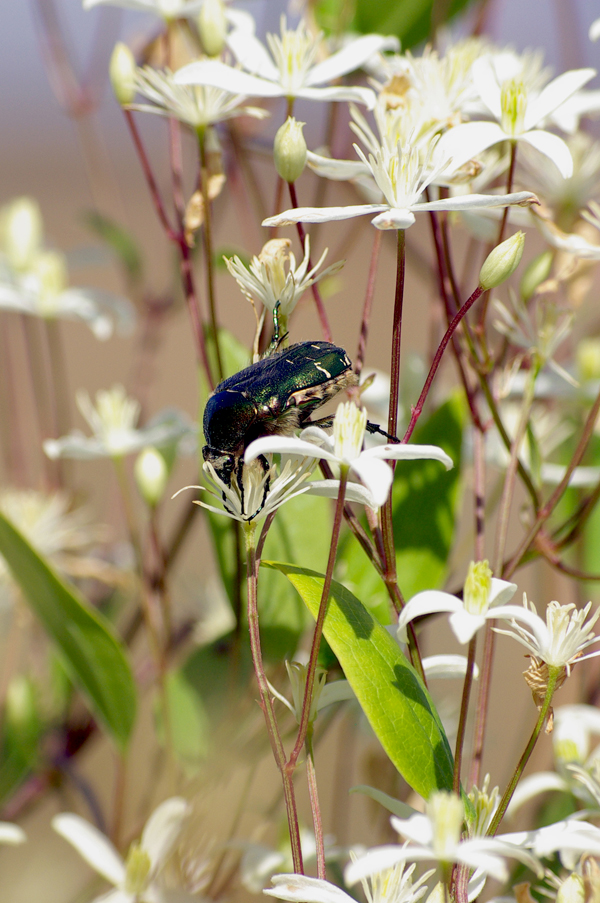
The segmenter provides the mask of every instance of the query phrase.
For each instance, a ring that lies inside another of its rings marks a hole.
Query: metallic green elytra
[[[203,417],[203,426],[206,444],[203,448],[203,459],[211,463],[220,479],[229,486],[234,475],[242,491],[243,455],[249,444],[257,438],[270,435],[291,435],[299,428],[307,424],[312,413],[343,389],[356,384],[358,380],[346,351],[342,348],[324,341],[296,343],[281,351],[275,352],[219,383],[208,400]]]

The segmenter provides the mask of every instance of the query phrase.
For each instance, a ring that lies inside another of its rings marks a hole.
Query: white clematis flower
[[[192,439],[195,435],[195,429],[186,417],[174,409],[166,409],[157,415],[143,427],[137,429],[137,423],[140,413],[140,405],[136,400],[127,396],[122,386],[116,385],[110,390],[99,391],[96,395],[96,405],[92,403],[88,393],[84,391],[77,392],[76,400],[80,411],[94,433],[90,438],[77,430],[59,439],[49,439],[44,442],[44,450],[51,459],[60,457],[86,459],[105,457],[118,458],[150,446],[161,447],[178,442],[186,437]]]
[[[228,35],[227,43],[244,71],[215,60],[204,60],[186,65],[175,74],[175,81],[181,84],[198,84],[212,85],[231,92],[250,96],[297,98],[326,101],[355,101],[373,108],[376,94],[368,88],[339,86],[327,87],[323,85],[361,67],[375,54],[383,50],[397,49],[397,38],[374,35],[363,35],[321,62],[317,63],[321,35],[310,34],[302,20],[295,30],[287,29],[286,18],[281,18],[281,35],[267,34],[268,49],[254,35],[243,29],[236,29]]]
[[[416,813],[407,819],[391,817],[391,823],[395,830],[411,843],[400,845],[390,845],[374,848],[345,869],[345,879],[350,885],[368,876],[392,867],[402,861],[435,861],[446,867],[455,862],[476,870],[470,882],[470,888],[477,887],[480,891],[482,878],[488,875],[504,882],[508,876],[505,858],[516,858],[537,872],[541,871],[538,862],[530,852],[505,837],[476,837],[460,840],[465,815],[463,802],[456,794],[445,792],[437,792],[432,794],[426,805],[426,814]]]
[[[592,629],[600,615],[599,607],[586,623],[592,605],[591,601],[581,610],[577,609],[574,603],[562,605],[555,601],[549,603],[546,609],[546,621],[538,615],[533,603],[529,601],[524,593],[522,608],[518,606],[506,606],[506,610],[513,609],[507,616],[511,618],[513,630],[494,628],[497,632],[514,638],[535,658],[554,668],[564,668],[569,676],[571,667],[579,661],[600,655],[600,650],[583,654],[585,649],[600,641],[600,637],[593,634]],[[523,627],[517,621],[523,622]]]
[[[182,798],[175,797],[166,800],[153,812],[145,826],[139,843],[132,844],[126,860],[121,857],[111,842],[96,828],[78,815],[65,813],[55,816],[52,821],[53,828],[76,849],[89,865],[114,886],[115,890],[95,898],[94,903],[159,903],[169,900],[169,892],[163,890],[156,881],[157,876],[172,850],[190,810],[189,804]],[[179,900],[192,899],[186,895],[179,894]]]
[[[6,822],[0,822],[0,843],[12,845],[17,845],[26,841],[26,834],[20,827],[14,824]]]
[[[400,642],[406,642],[408,623],[418,617],[438,612],[450,612],[450,625],[458,641],[463,644],[468,643],[479,629],[484,626],[487,620],[507,617],[512,618],[514,606],[510,606],[506,615],[506,604],[513,596],[517,589],[516,584],[492,577],[487,562],[471,562],[462,599],[445,592],[434,590],[420,592],[406,603],[399,616],[397,633]]]
[[[426,445],[390,444],[362,450],[367,419],[366,414],[351,403],[339,404],[334,420],[332,437],[318,426],[309,427],[303,431],[300,438],[277,436],[260,438],[251,443],[246,451],[244,461],[248,463],[267,453],[289,454],[323,459],[335,465],[346,468],[360,479],[366,490],[366,497],[362,502],[374,508],[379,508],[385,503],[393,481],[393,473],[385,459],[401,460],[432,459],[442,462],[448,471],[453,465],[451,459],[440,447]],[[352,483],[347,488],[352,490]]]
[[[538,92],[532,91],[522,78],[511,78],[500,82],[493,56],[487,55],[475,61],[472,70],[474,82],[485,106],[496,122],[472,122],[459,125],[447,132],[440,141],[440,150],[444,155],[452,157],[453,168],[457,169],[486,149],[504,141],[524,141],[553,161],[563,176],[569,179],[573,170],[573,162],[568,147],[562,139],[540,127],[548,117],[596,74],[594,69],[569,70],[553,80]]]

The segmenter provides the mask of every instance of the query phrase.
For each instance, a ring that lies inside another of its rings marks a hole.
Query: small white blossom
[[[426,883],[434,871],[428,871],[413,881],[414,865],[407,867],[403,861],[390,868],[361,880],[367,903],[417,903],[428,891]],[[272,877],[273,887],[265,889],[264,893],[292,903],[353,903],[354,899],[340,888],[328,881],[296,874],[279,874]]]
[[[489,620],[513,617],[513,606],[507,606],[507,602],[512,598],[517,589],[516,584],[492,577],[490,571],[488,580],[484,580],[481,574],[482,566],[487,566],[487,562],[471,563],[464,593],[462,599],[442,591],[428,590],[419,593],[407,602],[400,613],[398,623],[398,637],[401,642],[406,642],[408,623],[417,617],[437,612],[450,612],[450,625],[458,641],[463,644],[469,642],[478,630]],[[481,585],[478,592],[473,587],[473,583]]]
[[[389,845],[375,848],[348,866],[345,872],[346,881],[350,884],[404,861],[436,861],[445,867],[455,862],[477,870],[470,883],[481,887],[481,877],[488,875],[502,881],[509,877],[504,857],[519,859],[537,872],[540,868],[535,858],[526,850],[504,837],[477,837],[461,840],[461,834],[465,814],[463,801],[455,794],[441,791],[432,794],[426,805],[426,814],[417,813],[406,819],[391,817],[391,823],[395,830],[411,843],[400,845]]]
[[[289,454],[323,459],[347,469],[358,477],[366,488],[368,499],[364,502],[377,509],[385,503],[392,484],[393,474],[385,459],[401,460],[432,459],[440,461],[448,470],[453,466],[450,457],[438,446],[423,446],[397,443],[379,446],[361,451],[366,423],[366,412],[361,412],[353,403],[339,404],[334,420],[334,435],[330,436],[318,426],[309,427],[303,431],[300,438],[277,436],[265,437],[252,442],[245,453],[245,462],[251,462],[261,454],[274,453]]]
[[[268,50],[254,35],[243,29],[235,29],[228,37],[227,44],[245,71],[233,67],[216,60],[204,60],[186,65],[175,74],[175,81],[181,84],[209,84],[231,92],[250,96],[298,98],[327,101],[355,101],[373,108],[375,101],[375,93],[367,88],[342,86],[322,87],[322,85],[359,68],[375,54],[385,49],[397,49],[397,38],[374,35],[361,36],[321,62],[316,62],[322,36],[311,34],[302,21],[295,30],[287,28],[286,19],[282,17],[280,35],[267,34]]]
[[[190,810],[189,804],[182,798],[175,797],[165,800],[152,814],[145,826],[139,843],[132,844],[127,857],[124,861],[111,842],[96,828],[78,815],[65,813],[55,816],[52,821],[53,828],[78,851],[88,864],[115,887],[114,891],[95,898],[94,903],[157,903],[168,898],[156,879],[172,850]],[[182,893],[180,900],[193,899]]]
[[[540,127],[549,116],[596,74],[594,69],[583,69],[566,72],[552,81],[539,91],[531,90],[523,77],[502,78],[495,65],[494,57],[488,55],[477,60],[473,65],[473,79],[483,103],[496,122],[469,122],[455,127],[442,136],[439,147],[445,155],[452,157],[454,169],[458,168],[484,150],[502,141],[524,141],[541,153],[551,159],[566,179],[572,174],[573,164],[569,149],[562,139]]]
[[[195,432],[187,418],[174,409],[166,409],[151,420],[144,427],[136,428],[141,406],[136,400],[127,396],[122,386],[116,385],[110,390],[98,391],[95,406],[86,391],[77,392],[76,400],[80,411],[94,433],[90,438],[77,430],[62,438],[46,440],[43,448],[50,458],[61,457],[87,459],[106,457],[118,458],[150,446],[160,447],[178,442],[185,437],[191,437]]]
[[[495,627],[496,632],[512,637],[525,647],[532,656],[554,668],[565,668],[568,675],[575,662],[600,655],[600,650],[584,653],[586,649],[600,640],[591,632],[600,614],[600,608],[587,620],[592,605],[590,601],[583,609],[578,610],[573,602],[563,606],[554,600],[547,605],[545,622],[537,613],[534,604],[523,595],[523,608],[510,605],[513,630],[505,630]],[[523,622],[523,627],[517,621]]]
[[[184,85],[176,83],[171,70],[159,71],[148,66],[137,70],[135,82],[136,91],[151,101],[152,105],[140,104],[129,104],[129,109],[170,117],[174,117],[196,130],[239,116],[245,115],[261,119],[269,115],[267,111],[258,107],[242,106],[245,97],[219,88],[206,85]]]
[[[26,833],[17,825],[6,822],[0,822],[0,843],[12,845],[17,845],[26,841]]]
[[[264,245],[259,255],[252,258],[248,268],[242,262],[239,257],[224,258],[228,270],[235,279],[246,297],[251,301],[257,300],[272,312],[279,301],[281,316],[289,316],[307,288],[325,277],[332,275],[340,270],[344,262],[340,260],[316,274],[326,257],[327,248],[312,269],[308,270],[310,255],[310,240],[308,234],[305,239],[303,260],[297,265],[294,254],[290,251],[291,241],[287,239],[272,239]]]

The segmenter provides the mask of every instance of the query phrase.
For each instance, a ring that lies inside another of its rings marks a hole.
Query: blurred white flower
[[[169,891],[164,890],[156,880],[175,844],[190,810],[189,804],[183,798],[173,797],[158,806],[146,823],[140,841],[132,844],[124,861],[111,842],[96,828],[78,815],[67,813],[56,815],[52,820],[52,827],[79,852],[83,859],[103,877],[116,888],[112,892],[95,897],[94,903],[166,903],[169,899]],[[198,899],[178,891],[173,893],[180,901]]]
[[[134,308],[127,299],[97,288],[70,287],[66,259],[62,253],[46,248],[43,243],[43,225],[38,203],[31,198],[23,197],[15,199],[0,209],[0,308],[50,320],[61,319],[78,320],[86,323],[98,339],[105,340],[111,336],[115,328],[122,334],[132,331],[135,319]]]
[[[176,83],[171,70],[159,71],[148,65],[136,71],[135,85],[137,92],[151,101],[152,105],[142,104],[128,104],[129,109],[175,118],[196,130],[239,116],[245,115],[260,119],[267,117],[269,112],[261,108],[242,105],[246,97],[219,88],[206,85],[185,85]]]
[[[175,444],[186,437],[191,439],[196,432],[188,418],[175,409],[166,409],[154,417],[144,427],[136,428],[141,406],[136,400],[127,396],[122,386],[116,385],[111,389],[97,392],[95,406],[91,400],[89,394],[82,390],[77,393],[76,400],[80,411],[94,433],[90,438],[77,430],[59,439],[49,439],[44,442],[44,450],[50,458],[63,457],[85,459],[104,457],[118,458],[150,446],[162,447],[166,445]]]
[[[181,84],[199,84],[212,85],[231,92],[249,96],[299,98],[327,101],[355,101],[373,108],[376,94],[368,88],[343,86],[322,87],[322,85],[359,68],[375,54],[384,49],[397,49],[397,38],[374,35],[361,36],[321,62],[316,63],[322,36],[310,33],[302,20],[296,29],[289,29],[283,15],[280,35],[267,34],[268,49],[248,30],[236,29],[229,34],[226,42],[245,72],[216,60],[204,60],[186,65],[175,74],[175,81]]]
[[[25,832],[18,826],[14,824],[6,822],[0,822],[0,843],[12,845],[17,845],[25,842],[27,838]]]
[[[205,0],[83,0],[83,9],[90,9],[99,5],[112,5],[127,9],[155,14],[168,21],[175,19],[193,16],[199,12]]]
[[[461,124],[445,133],[440,140],[440,151],[453,159],[453,169],[458,168],[487,148],[503,141],[524,141],[541,153],[551,159],[565,178],[572,176],[573,162],[568,147],[562,139],[540,127],[549,116],[596,74],[594,69],[569,70],[556,78],[539,91],[532,90],[522,77],[514,77],[503,80],[491,55],[485,55],[473,64],[473,79],[483,103],[496,122],[483,121]]]

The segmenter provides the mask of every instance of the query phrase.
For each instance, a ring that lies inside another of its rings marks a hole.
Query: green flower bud
[[[305,123],[297,122],[293,117],[289,117],[276,133],[274,144],[274,161],[277,172],[286,182],[291,183],[297,180],[304,170],[307,156],[307,148],[302,129]]]
[[[584,383],[588,381],[600,379],[600,340],[596,338],[588,338],[580,340],[576,350],[576,361],[579,380]]]
[[[553,252],[550,250],[546,250],[532,260],[526,268],[521,280],[520,289],[521,297],[525,303],[532,297],[538,286],[548,278],[551,270],[553,259]]]
[[[118,42],[114,47],[109,66],[109,75],[115,96],[118,102],[123,106],[131,103],[135,97],[136,91],[135,77],[136,73],[136,66],[134,57],[129,47],[122,42]]]
[[[496,287],[506,280],[514,271],[520,262],[523,252],[525,236],[523,232],[519,231],[492,250],[486,259],[479,274],[479,285],[485,291]]]
[[[167,464],[163,456],[156,448],[148,447],[139,454],[134,465],[134,474],[139,491],[146,502],[152,508],[156,506],[162,497],[165,489],[168,477],[168,469]]]
[[[556,896],[556,903],[584,903],[586,897],[583,878],[574,871],[561,885]]]
[[[219,56],[224,48],[227,29],[227,23],[225,13],[225,6],[223,0],[205,0],[198,16],[197,21],[198,29],[203,48],[207,55],[213,57]]]
[[[14,200],[2,208],[1,215],[1,239],[10,265],[16,270],[23,271],[30,268],[41,246],[43,231],[43,225],[41,213],[38,203],[32,198],[24,196]]]

